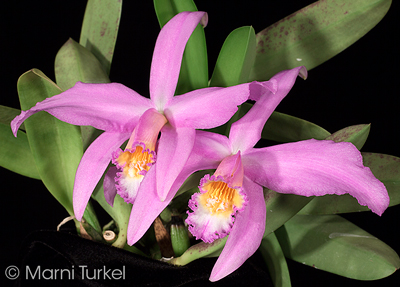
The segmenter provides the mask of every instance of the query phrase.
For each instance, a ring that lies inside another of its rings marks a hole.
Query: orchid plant
[[[356,41],[363,33],[343,35],[342,46],[335,45],[315,58],[304,57],[301,65],[290,57],[277,56],[271,39],[277,29],[287,28],[284,19],[256,35],[252,27],[241,27],[231,33],[223,44],[212,78],[208,78],[204,28],[207,24],[207,13],[199,11],[191,0],[154,1],[157,16],[162,28],[156,41],[151,64],[148,98],[119,83],[111,83],[108,77],[119,24],[122,1],[89,0],[82,28],[80,44],[69,39],[56,56],[56,84],[37,69],[26,72],[19,80],[18,89],[22,111],[1,107],[3,113],[11,114],[3,123],[13,130],[0,130],[6,142],[0,152],[8,154],[17,142],[22,151],[12,162],[2,161],[2,166],[22,175],[41,179],[49,190],[65,208],[75,222],[79,234],[145,256],[161,260],[163,249],[138,244],[155,235],[149,231],[155,221],[161,219],[175,252],[175,256],[165,261],[179,266],[206,256],[219,256],[210,276],[210,281],[222,280],[237,269],[258,250],[272,260],[267,260],[275,286],[283,286],[280,282],[290,282],[287,267],[276,269],[272,266],[287,257],[339,275],[362,280],[380,279],[389,275],[400,267],[400,259],[394,251],[377,239],[367,242],[365,247],[355,244],[347,245],[343,252],[380,257],[381,265],[362,260],[351,269],[331,260],[325,253],[297,254],[286,238],[298,243],[301,239],[316,241],[328,234],[332,248],[340,245],[343,238],[334,234],[348,234],[349,230],[362,237],[366,232],[340,217],[335,213],[368,210],[380,215],[390,206],[400,203],[397,190],[382,183],[378,169],[386,164],[378,160],[379,155],[364,155],[359,152],[368,135],[369,125],[352,126],[331,134],[314,124],[274,111],[294,86],[297,76],[307,79],[307,71],[322,63]],[[320,1],[287,18],[301,21],[306,12],[319,17],[328,9],[337,10],[335,1]],[[111,222],[103,231],[91,205],[92,200],[97,201],[111,217]],[[298,38],[300,45],[277,48],[302,54],[304,49],[315,49],[320,43]],[[368,13],[365,7],[374,11],[375,25],[385,14],[391,2],[383,0],[378,8],[365,5],[359,10]],[[335,13],[336,29],[357,17],[358,13]],[[171,224],[172,214],[186,221],[183,233],[176,237]],[[314,223],[327,228],[324,234],[304,234],[304,230],[311,230]],[[261,147],[255,146],[263,139],[278,141],[283,144]],[[103,233],[111,230],[117,234],[110,243],[104,240]],[[329,214],[336,227],[331,230],[325,218],[317,214]],[[55,157],[62,163],[62,172],[51,165]],[[301,129],[305,136],[295,138],[289,134]],[[105,35],[99,27],[108,22],[109,31]],[[399,165],[390,165],[389,169],[399,170]],[[338,35],[325,33],[333,39]],[[334,201],[336,211],[330,210]]]

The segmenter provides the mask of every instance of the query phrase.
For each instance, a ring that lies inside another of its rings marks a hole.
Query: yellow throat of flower
[[[119,166],[123,166],[123,172],[125,176],[132,178],[143,177],[144,174],[150,169],[151,165],[154,161],[153,154],[149,151],[143,151],[143,146],[137,145],[134,149],[126,150],[120,154],[116,160]]]
[[[238,209],[242,208],[244,202],[243,198],[236,189],[228,187],[227,183],[220,181],[210,181],[201,188],[205,191],[208,191],[199,196],[199,202],[203,207],[207,208],[212,215],[219,216],[230,216],[234,211],[234,205]]]

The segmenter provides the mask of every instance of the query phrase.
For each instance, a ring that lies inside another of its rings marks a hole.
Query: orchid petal
[[[167,196],[174,195],[190,175],[199,170],[216,169],[222,160],[226,157],[230,155],[230,146],[228,138],[222,135],[209,132],[201,131],[196,131],[196,137],[194,145],[191,154],[183,168],[181,172],[176,179],[171,188]]]
[[[108,204],[113,207],[114,200],[116,195],[117,195],[117,190],[116,186],[115,177],[117,176],[118,168],[114,166],[113,166],[108,169],[108,170],[105,175],[103,182],[104,196]]]
[[[250,95],[250,99],[257,100],[253,107],[239,120],[232,124],[229,136],[233,146],[233,152],[240,150],[244,152],[248,149],[253,147],[261,138],[261,132],[266,122],[272,113],[285,96],[287,95],[293,86],[298,75],[300,74],[305,77],[306,73],[306,69],[302,66],[289,70],[283,71],[274,76],[269,82],[263,82],[264,89],[260,89],[260,87],[254,87]],[[276,93],[268,86],[265,85],[268,83],[277,83]]]
[[[204,12],[182,12],[173,17],[161,30],[158,36],[155,47],[151,66],[150,81],[150,97],[155,104],[158,110],[162,110],[164,106],[174,95],[179,75],[183,53],[187,42],[193,31],[202,19],[202,18],[206,21],[207,14]]]
[[[146,149],[153,151],[155,150],[158,137],[160,131],[163,126],[167,123],[167,119],[160,113],[154,109],[149,109],[144,112],[141,116],[135,129],[131,136],[126,148],[132,148],[133,144],[139,142],[145,144]]]
[[[73,204],[75,216],[78,221],[80,221],[92,193],[97,184],[111,160],[113,152],[125,141],[129,138],[130,134],[128,133],[115,133],[103,132],[88,148],[82,158],[77,170],[75,179],[73,197]]]
[[[247,196],[248,202],[244,210],[236,215],[236,220],[224,248],[212,270],[210,278],[212,282],[219,280],[233,272],[238,268],[252,255],[253,255],[260,245],[265,229],[266,211],[262,187],[248,179],[247,177],[244,177],[243,186]]]
[[[242,157],[246,175],[256,182],[270,189],[280,193],[287,193],[305,196],[321,196],[327,194],[334,194],[341,195],[347,193],[356,198],[360,205],[366,205],[374,212],[380,216],[389,204],[389,198],[385,187],[372,173],[368,167],[364,167],[361,154],[353,144],[345,142],[335,143],[327,140],[319,141],[313,139],[299,142],[283,144],[260,149],[255,149]]]
[[[38,103],[33,107],[27,111],[23,111],[11,123],[14,135],[22,122],[27,118],[33,114],[40,111],[45,111],[57,118],[65,122],[76,125],[89,125],[99,129],[111,132],[132,132],[141,114],[148,109],[154,107],[150,100],[141,96],[137,93],[123,85],[117,83],[105,84],[87,84],[78,82],[74,87],[62,93]]]
[[[214,88],[204,89],[210,92],[206,93],[197,91],[187,93],[183,95],[173,97],[164,111],[165,115],[173,126],[178,127],[192,127],[198,129],[204,129],[216,127],[225,123],[232,117],[237,110],[237,106],[246,101],[250,95],[250,91],[256,86],[261,84],[257,82],[252,82],[230,87],[216,89]]]
[[[164,210],[173,198],[173,194],[166,197],[164,201],[160,201],[156,189],[156,170],[153,168],[148,171],[141,184],[140,191],[138,194],[132,207],[130,218],[128,225],[127,236],[127,243],[131,245],[135,244],[145,233],[154,221],[157,216]]]
[[[157,192],[161,201],[164,201],[172,185],[184,166],[189,156],[194,144],[195,136],[195,130],[191,128],[174,128],[168,124],[161,129],[161,137],[160,137],[157,155],[157,161],[155,166],[156,170],[156,178]]]
[[[194,158],[197,157],[199,161],[209,161],[218,162],[217,165],[226,157],[231,156],[231,147],[229,139],[225,136],[220,134],[204,131],[196,130],[196,135],[195,140],[192,151],[190,156],[190,160],[187,161],[186,165],[193,165]],[[201,169],[207,169],[206,167]]]
[[[171,192],[177,191],[182,183],[193,173],[200,170],[216,169],[222,160],[230,155],[230,144],[228,138],[222,135],[204,131],[196,131],[196,136],[194,144],[190,155],[188,159],[181,172],[175,181],[170,191]]]
[[[242,186],[244,171],[243,166],[241,160],[241,156],[240,151],[237,153],[224,158],[221,162],[214,174],[215,177],[221,176],[225,179],[228,186],[233,188],[238,186]]]
[[[164,208],[167,206],[187,178],[193,173],[199,170],[211,169],[217,167],[222,159],[230,154],[229,143],[228,139],[224,136],[208,132],[201,131],[197,131],[196,136],[196,140],[193,147],[192,152],[187,162],[173,184],[164,201],[160,201],[156,189],[156,175],[155,168],[150,169],[144,178],[141,184],[141,190],[138,194],[132,208],[131,219],[140,218],[140,220],[130,220],[128,230],[128,245],[135,244],[141,238]],[[147,208],[151,205],[151,209]]]

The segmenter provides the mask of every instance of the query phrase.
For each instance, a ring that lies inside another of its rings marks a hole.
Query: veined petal
[[[225,88],[213,89],[208,88],[187,93],[183,95],[173,97],[170,102],[166,107],[164,111],[165,115],[170,123],[176,127],[192,127],[198,129],[203,129],[212,128],[226,123],[234,114],[237,110],[237,106],[241,104],[247,100],[254,85],[261,85],[257,82],[253,82]],[[203,93],[204,89],[208,93]]]
[[[174,182],[182,170],[186,162],[189,157],[193,147],[195,138],[195,130],[191,128],[174,128],[168,124],[161,129],[161,136],[159,141],[157,163],[155,166],[156,170],[156,178],[157,192],[161,201],[164,201]]]
[[[203,18],[203,24],[207,24],[207,14],[204,12],[182,12],[173,17],[161,30],[158,36],[155,47],[152,60],[150,78],[150,97],[159,111],[163,110],[164,106],[174,95],[178,79],[184,50],[187,42],[193,31]]]
[[[243,187],[247,195],[248,202],[246,208],[241,212],[237,214],[236,219],[225,246],[211,272],[210,281],[214,282],[223,278],[231,273],[241,266],[259,247],[265,230],[266,211],[262,188],[262,187],[245,177],[244,176]]]
[[[87,204],[93,191],[104,172],[111,160],[112,154],[121,144],[129,138],[130,133],[114,133],[104,132],[91,144],[85,152],[81,160],[76,173],[73,196],[73,204],[75,216],[78,221],[80,221],[82,217]]]
[[[24,111],[12,121],[11,126],[14,133],[15,134],[22,122],[27,118],[33,114],[40,111],[45,111],[49,113],[62,121],[76,125],[89,125],[101,130],[112,132],[132,132],[139,118],[144,111],[154,106],[150,100],[143,97],[134,91],[121,84],[116,83],[104,84],[87,84],[78,82],[74,87],[62,93],[46,99],[28,110]]]
[[[371,210],[379,215],[388,207],[389,197],[385,187],[372,173],[369,168],[363,166],[362,157],[360,153],[353,144],[345,142],[336,143],[332,141],[307,140],[298,142],[278,145],[260,149],[255,149],[241,157],[245,168],[245,174],[258,183],[280,193],[288,193],[306,196],[321,196],[327,194],[335,194],[339,195],[348,193],[357,199],[359,204],[368,206]]]
[[[157,193],[156,186],[156,170],[153,168],[147,173],[142,182],[140,190],[132,207],[130,218],[128,225],[127,236],[127,243],[131,245],[135,244],[145,233],[154,221],[157,216],[165,209],[172,199],[174,195],[168,195],[164,201],[160,201]]]
[[[272,113],[285,96],[287,95],[293,86],[298,75],[300,75],[306,78],[307,72],[304,66],[303,66],[288,70],[283,71],[274,76],[269,82],[261,82],[262,86],[257,86],[253,87],[249,98],[257,101],[252,108],[239,120],[232,124],[229,136],[232,143],[234,154],[239,150],[244,151],[253,147],[261,138],[261,132],[266,122]],[[275,92],[270,88],[271,83],[276,83],[277,87]]]

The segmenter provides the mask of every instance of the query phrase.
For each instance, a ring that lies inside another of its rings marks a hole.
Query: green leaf
[[[33,115],[25,121],[25,125],[30,147],[39,173],[42,180],[46,187],[52,194],[64,207],[70,215],[73,215],[72,196],[75,173],[83,152],[80,132],[80,128],[60,121],[54,117],[47,113],[40,112]],[[20,77],[17,84],[18,92],[22,109],[26,110],[30,108],[40,101],[60,93],[61,89],[47,78],[41,71],[34,69],[27,72]]]
[[[400,204],[400,158],[388,155],[373,153],[362,153],[365,166],[369,167],[374,175],[376,177],[384,184],[388,192],[390,198],[390,202],[389,206]],[[361,206],[355,198],[347,194],[344,195],[327,195],[319,197],[315,197],[312,201],[299,212],[299,214],[331,214],[365,211],[371,211],[367,206]]]
[[[336,142],[350,142],[354,144],[359,150],[362,148],[366,141],[370,130],[370,124],[361,124],[359,125],[355,125],[347,127],[336,132],[326,138],[326,140],[332,140]]]
[[[0,105],[0,141],[2,145],[0,152],[0,166],[22,175],[36,179],[40,179],[40,176],[38,172],[31,152],[26,134],[21,130],[25,130],[24,124],[21,125],[16,138],[12,133],[10,125],[11,121],[22,112],[20,110],[5,106]]]
[[[331,134],[321,127],[315,124],[299,118],[285,114],[277,112],[273,112],[267,122],[263,129],[262,134],[262,138],[279,142],[291,142],[305,140],[313,138],[322,140]]]
[[[274,111],[266,123],[263,129],[262,134],[262,139],[272,140],[278,142],[292,142],[310,139],[312,138],[322,140],[327,138],[330,134],[329,132],[315,124],[299,118],[282,113]],[[247,113],[253,105],[249,103],[242,103],[240,112],[241,117]]]
[[[117,37],[121,15],[122,5],[122,0],[117,1],[115,0],[88,0],[81,30],[80,40],[79,43],[90,51],[100,62],[107,75],[109,75],[112,60]]]
[[[7,106],[4,106],[0,105],[0,124],[3,124],[8,126],[9,127],[12,120],[21,113],[21,111],[17,109],[12,108]],[[24,124],[22,123],[19,129],[24,131],[25,129]]]
[[[345,219],[336,215],[327,215],[323,216],[311,215],[296,215],[281,228],[276,231],[276,235],[286,257],[307,265],[346,277],[361,280],[374,280],[383,278],[395,272],[400,266],[400,261],[399,257],[394,250],[384,243]]]
[[[288,268],[286,260],[282,250],[278,241],[274,233],[272,233],[263,239],[259,248],[260,251],[268,267],[271,278],[275,287],[290,287],[291,285],[290,277]]]
[[[266,226],[263,238],[265,238],[270,234],[280,227],[287,221],[295,215],[306,205],[312,200],[312,197],[307,197],[290,194],[281,194],[271,190],[264,188],[264,197],[266,205]]]
[[[207,51],[203,26],[198,25],[187,42],[182,62],[181,69],[176,91],[176,94],[182,94],[197,89],[208,87],[208,68]],[[177,14],[184,11],[197,11],[197,8],[192,0],[154,0],[155,11],[161,28],[172,18]]]
[[[292,142],[310,139],[312,138],[322,140],[326,138],[331,135],[330,133],[321,127],[315,124],[299,118],[282,113],[274,111],[269,118],[264,127],[262,133],[262,139],[272,140],[278,142]],[[250,109],[253,105],[249,103],[243,103],[241,106],[240,117],[244,116]]]
[[[375,26],[386,14],[391,4],[391,0],[328,0],[324,1],[318,1],[286,17],[257,34],[256,60],[250,75],[250,81],[256,80],[263,81],[270,79],[273,75],[282,70],[289,69],[303,65],[309,70],[328,60],[348,47],[359,39]]]
[[[229,34],[224,43],[219,54],[210,82],[210,86],[218,87],[226,87],[241,84],[247,82],[251,68],[253,65],[255,58],[255,50],[256,42],[254,29],[250,26],[244,26],[246,27],[237,28]]]
[[[36,179],[41,179],[37,169],[29,144],[27,137],[25,133],[19,130],[16,138],[12,133],[10,126],[0,123],[0,140],[1,144],[0,155],[0,166],[24,176],[30,177]]]
[[[370,168],[375,177],[376,177],[384,184],[387,189],[390,198],[390,202],[389,206],[392,206],[400,204],[400,158],[393,156],[384,154],[374,153],[368,153],[364,152],[362,153],[364,165]]]
[[[61,48],[56,55],[55,64],[55,75],[58,86],[64,91],[74,86],[77,81],[80,81],[86,83],[108,83],[110,81],[100,62],[90,51],[70,38]]]

